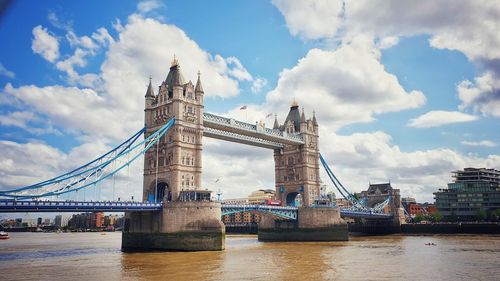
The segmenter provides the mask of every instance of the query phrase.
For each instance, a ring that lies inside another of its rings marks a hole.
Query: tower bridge
[[[115,174],[140,156],[144,155],[143,190],[142,203],[132,204],[117,203],[103,204],[96,202],[68,202],[18,201],[6,200],[0,201],[0,212],[15,211],[38,211],[119,210],[126,211],[122,245],[123,250],[150,249],[191,250],[224,250],[225,228],[221,220],[221,214],[250,210],[266,213],[259,226],[259,239],[278,241],[324,241],[347,240],[347,226],[341,216],[345,216],[387,221],[399,225],[400,221],[395,209],[386,214],[380,211],[391,202],[390,198],[373,206],[368,207],[354,197],[338,180],[319,153],[319,127],[315,114],[307,120],[304,110],[300,111],[298,105],[294,100],[284,122],[280,124],[276,116],[273,128],[267,128],[261,123],[252,124],[204,112],[204,92],[199,72],[196,84],[185,82],[178,61],[174,59],[165,80],[160,84],[156,95],[150,79],[145,96],[145,128],[106,154],[66,174],[26,187],[0,192],[0,197],[20,200],[53,197],[91,187]],[[222,205],[210,200],[210,193],[204,190],[201,182],[203,137],[207,137],[265,148],[272,150],[275,164],[275,179],[276,197],[284,205],[277,207],[252,205],[244,206]],[[320,201],[320,162],[340,194],[353,203],[353,208],[341,210],[330,204],[323,205]],[[291,206],[298,198],[302,203],[300,207]],[[144,134],[144,140],[135,145],[140,134]],[[120,159],[127,159],[124,164],[118,164]]]

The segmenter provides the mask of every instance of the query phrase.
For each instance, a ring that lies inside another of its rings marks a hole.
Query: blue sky
[[[185,79],[195,80],[197,70],[201,70],[206,93],[205,110],[253,122],[260,120],[271,124],[272,120],[264,117],[269,113],[278,114],[278,120],[283,121],[294,96],[310,118],[314,109],[320,122],[321,152],[326,155],[341,179],[355,191],[366,189],[368,182],[380,182],[389,180],[406,195],[414,196],[423,201],[432,201],[432,192],[450,182],[450,171],[470,166],[500,169],[500,98],[499,94],[500,24],[491,11],[500,11],[499,5],[486,1],[449,1],[449,10],[443,11],[437,3],[426,0],[428,9],[422,12],[422,5],[412,2],[401,5],[387,1],[274,1],[93,1],[67,2],[14,1],[0,18],[0,126],[0,189],[7,189],[39,181],[94,158],[137,130],[143,122],[143,97],[150,73],[156,86],[166,77],[170,61],[175,53],[179,57]],[[271,152],[258,149],[206,140],[204,163],[204,181],[209,188],[222,189],[226,197],[241,197],[258,188],[272,188],[274,176]],[[140,194],[141,187],[121,192]],[[242,105],[249,106],[246,112],[239,110]],[[213,178],[223,179],[216,186]],[[137,186],[141,180],[131,179]],[[240,170],[250,171],[241,176]]]

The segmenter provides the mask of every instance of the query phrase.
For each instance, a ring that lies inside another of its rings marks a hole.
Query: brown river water
[[[402,236],[398,235],[384,236],[351,236],[349,242],[295,243],[279,243],[259,242],[254,235],[227,236],[225,252],[170,252],[124,253],[120,252],[121,232],[113,233],[10,233],[10,240],[0,240],[0,280],[186,280],[389,280],[500,280],[500,236],[483,235],[469,236]],[[426,243],[434,243],[436,246],[427,246]]]

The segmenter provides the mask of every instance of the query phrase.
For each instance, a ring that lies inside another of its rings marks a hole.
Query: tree
[[[438,212],[436,212],[434,213],[429,216],[429,220],[433,222],[438,222],[442,220],[443,218],[442,214]]]
[[[477,214],[476,215],[479,220],[484,221],[487,217],[487,212],[485,210],[481,209],[477,212]]]

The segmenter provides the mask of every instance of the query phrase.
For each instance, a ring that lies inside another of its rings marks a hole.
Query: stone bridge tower
[[[287,134],[292,134],[301,133],[304,140],[304,145],[286,145],[283,150],[278,149],[274,151],[276,192],[276,198],[282,202],[282,205],[295,205],[310,206],[320,194],[319,159],[319,148],[318,141],[319,137],[318,130],[318,125],[314,112],[312,119],[306,120],[304,108],[300,114],[298,105],[294,100],[284,123],[280,126],[276,118],[273,129],[278,129]]]
[[[160,141],[145,153],[144,162],[144,172],[143,199],[150,201],[176,201],[179,196],[179,192],[183,190],[192,190],[201,188],[202,158],[202,141],[203,129],[204,93],[199,74],[196,86],[190,81],[186,83],[181,72],[179,62],[174,57],[167,77],[161,84],[156,96],[150,81],[145,97],[145,137],[149,136],[175,116],[175,124]]]

